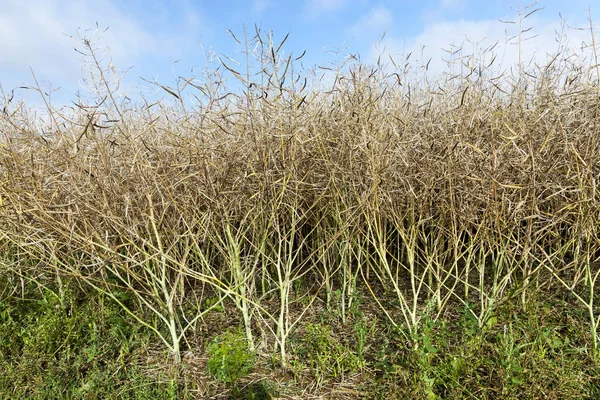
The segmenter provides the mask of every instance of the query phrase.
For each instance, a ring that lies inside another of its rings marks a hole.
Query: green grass
[[[128,399],[179,399],[177,381],[170,381],[166,376],[158,379],[144,372],[144,352],[153,340],[148,333],[136,327],[119,306],[103,296],[92,292],[84,292],[74,285],[68,284],[60,294],[53,288],[38,288],[28,283],[22,296],[3,298],[0,304],[0,371],[0,398],[11,399],[46,399],[50,398],[95,399],[123,398]]]
[[[491,322],[480,329],[468,310],[433,321],[425,315],[420,331],[410,340],[383,317],[377,308],[361,306],[345,324],[335,312],[324,311],[296,333],[291,347],[292,375],[283,375],[278,363],[273,364],[265,357],[259,357],[254,367],[253,356],[245,346],[242,332],[219,335],[206,350],[206,369],[193,369],[197,360],[185,358],[181,369],[165,369],[166,353],[152,356],[152,350],[161,347],[150,330],[137,327],[136,321],[125,313],[119,305],[102,295],[82,289],[68,281],[59,295],[57,288],[40,288],[31,283],[26,284],[24,295],[4,297],[0,306],[0,370],[0,398],[131,399],[217,398],[268,399],[280,394],[299,395],[307,385],[322,393],[335,393],[336,382],[352,388],[345,392],[345,398],[363,398],[482,399],[597,399],[600,392],[600,365],[590,356],[586,336],[588,331],[585,312],[574,312],[575,302],[573,298],[544,293],[532,296],[526,307],[516,303],[505,303],[497,309]]]
[[[475,323],[458,315],[451,320],[443,319],[434,322],[428,319],[408,347],[401,336],[392,331],[372,340],[383,345],[372,350],[372,359],[367,364],[373,367],[377,378],[373,384],[367,386],[371,396],[381,398],[471,399],[559,399],[570,398],[593,399],[597,397],[600,380],[600,366],[589,356],[589,347],[585,347],[580,338],[586,336],[585,315],[575,316],[568,311],[573,305],[547,295],[531,299],[526,310],[518,305],[506,305],[497,310],[493,323],[480,330]]]

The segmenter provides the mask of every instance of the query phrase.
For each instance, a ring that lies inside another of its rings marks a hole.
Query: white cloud
[[[339,10],[345,7],[349,2],[349,0],[310,0],[308,7],[307,13],[312,16],[317,16],[322,14],[334,12]]]
[[[481,50],[491,46],[497,42],[496,47],[483,58],[489,63],[494,55],[498,56],[493,65],[494,71],[501,72],[518,65],[519,57],[519,49],[516,37],[507,42],[516,26],[504,24],[497,20],[461,20],[457,21],[446,21],[430,24],[420,34],[408,39],[403,39],[396,37],[386,37],[382,43],[378,46],[374,44],[371,48],[369,58],[374,61],[381,53],[393,55],[396,61],[402,61],[408,54],[412,53],[411,59],[418,65],[425,64],[431,59],[428,70],[432,74],[438,74],[444,72],[449,72],[448,66],[443,60],[451,57],[446,50],[457,50],[462,47],[462,51],[455,54],[454,58],[473,54],[480,54]],[[521,60],[526,63],[532,60],[538,63],[544,63],[548,61],[548,56],[558,51],[557,32],[561,32],[561,20],[537,19],[531,18],[527,23],[534,28],[523,37],[527,38],[538,34],[531,39],[521,42]],[[589,39],[589,32],[577,30],[566,31],[569,49],[576,52],[580,51],[581,43]]]
[[[180,51],[188,51],[193,44],[193,37],[189,32],[198,30],[202,22],[199,15],[192,13],[186,13],[186,19],[175,29],[169,28],[172,32],[166,33],[154,27],[147,27],[134,15],[129,15],[117,7],[118,3],[111,0],[83,0],[70,3],[66,8],[64,2],[57,0],[32,0],[25,2],[18,0],[4,0],[0,17],[0,37],[4,38],[0,43],[0,83],[6,92],[22,83],[33,83],[29,68],[33,69],[44,90],[48,87],[44,82],[51,82],[53,87],[60,86],[64,88],[54,97],[62,95],[65,102],[72,99],[82,76],[86,77],[86,72],[82,70],[81,55],[74,51],[74,46],[83,51],[82,47],[65,35],[93,38],[97,22],[100,32],[109,27],[97,43],[99,56],[109,54],[118,71],[125,70],[139,63],[143,57],[149,56],[171,62],[180,56]],[[131,87],[139,69],[129,72],[121,88]],[[23,97],[29,97],[28,92],[22,92]],[[104,58],[104,65],[109,61]]]
[[[264,12],[271,4],[271,0],[253,0],[253,9],[255,13],[260,14]]]
[[[40,70],[51,78],[68,79],[79,73],[80,69],[77,54],[73,51],[74,43],[64,34],[75,34],[76,27],[89,28],[94,27],[97,20],[101,24],[109,24],[111,28],[104,35],[102,43],[110,48],[113,59],[124,68],[129,67],[139,55],[156,49],[156,44],[151,35],[140,28],[135,21],[121,14],[111,3],[102,1],[85,1],[72,3],[67,7],[61,7],[60,2],[54,1],[29,1],[25,3],[10,0],[3,5],[3,11],[0,15],[0,36],[12,39],[0,41],[0,53],[2,57],[0,70],[22,71],[30,66],[35,70]]]
[[[354,36],[360,36],[366,33],[371,33],[382,34],[392,22],[392,15],[386,7],[382,6],[378,6],[378,7],[371,9],[367,14],[363,16],[353,25],[348,29],[347,34]]]
[[[440,5],[442,8],[449,9],[462,9],[464,8],[466,4],[466,0],[440,0]]]

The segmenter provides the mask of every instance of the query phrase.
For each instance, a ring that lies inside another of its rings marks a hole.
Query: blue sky
[[[252,34],[255,24],[266,30],[272,30],[277,40],[291,33],[284,47],[286,52],[299,55],[306,49],[305,66],[336,62],[336,56],[328,52],[340,49],[342,54],[357,53],[367,62],[375,60],[380,53],[387,52],[395,56],[413,51],[418,53],[425,46],[425,56],[434,58],[434,69],[443,70],[444,64],[439,60],[450,43],[463,44],[468,39],[491,43],[499,39],[504,44],[507,34],[516,33],[516,26],[499,23],[498,19],[516,19],[519,1],[481,0],[308,0],[286,1],[271,0],[185,1],[133,0],[129,1],[107,0],[60,1],[56,0],[0,0],[0,55],[0,83],[5,93],[25,83],[32,84],[31,66],[43,89],[62,87],[52,95],[57,104],[70,102],[78,91],[83,91],[81,84],[82,73],[80,57],[73,49],[75,43],[68,35],[90,36],[97,23],[100,28],[108,28],[97,44],[109,48],[115,66],[120,70],[129,69],[122,86],[134,92],[141,83],[140,77],[171,85],[178,75],[191,76],[193,68],[202,68],[207,64],[204,50],[211,49],[218,55],[226,55],[242,61],[241,48],[226,31],[230,29],[241,39],[244,25]],[[589,29],[588,10],[591,6],[593,21],[600,21],[600,8],[595,0],[542,1],[535,7],[545,7],[527,21],[526,26],[533,26],[532,33],[539,36],[526,43],[524,57],[544,55],[556,49],[555,32],[561,25],[560,13],[569,26]],[[568,35],[575,48],[589,39],[589,31],[569,29]],[[515,46],[506,46],[503,50],[504,66],[509,66],[517,59]],[[374,45],[385,31],[386,36],[379,46]],[[27,91],[17,89],[17,94],[29,98]],[[594,22],[595,30],[599,33],[599,24]]]

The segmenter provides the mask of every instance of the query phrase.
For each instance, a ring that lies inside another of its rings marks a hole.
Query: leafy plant
[[[253,369],[255,362],[255,353],[249,350],[244,334],[239,329],[236,331],[227,331],[214,339],[208,349],[209,359],[207,363],[208,372],[219,380],[227,384],[232,384],[248,374]]]
[[[356,337],[357,347],[357,353],[358,357],[362,359],[364,356],[365,347],[367,340],[367,336],[368,330],[367,326],[363,320],[358,320],[354,325],[354,329]]]
[[[320,382],[327,376],[336,377],[346,373],[356,371],[361,365],[360,359],[346,347],[339,342],[333,335],[329,327],[319,324],[308,324],[302,341],[303,347],[300,351],[301,354],[305,355],[313,372]]]

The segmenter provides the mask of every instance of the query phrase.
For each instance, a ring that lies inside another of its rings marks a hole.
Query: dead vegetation
[[[7,102],[0,116],[0,218],[1,241],[7,265],[19,275],[32,279],[73,277],[115,299],[143,325],[155,332],[179,363],[200,323],[218,306],[234,310],[251,349],[263,355],[276,355],[283,366],[290,366],[289,339],[316,309],[334,309],[345,322],[358,291],[411,341],[420,331],[424,315],[437,320],[457,307],[473,303],[472,314],[480,328],[486,325],[497,307],[508,299],[525,304],[537,292],[559,289],[574,296],[589,315],[589,354],[600,359],[598,287],[600,270],[600,206],[598,186],[600,175],[600,80],[595,46],[589,59],[575,59],[562,48],[544,64],[523,66],[514,74],[492,75],[492,67],[460,59],[465,74],[426,80],[427,70],[406,66],[411,60],[395,59],[368,65],[351,56],[338,71],[324,71],[328,80],[318,82],[319,74],[297,69],[299,56],[284,53],[285,44],[258,30],[247,39],[249,64],[246,70],[223,56],[217,69],[195,79],[180,79],[175,87],[160,85],[166,96],[161,102],[134,103],[119,99],[109,64],[104,64],[94,43],[84,38],[78,47],[90,65],[95,100],[79,103],[72,111],[51,109],[45,125],[33,119],[24,105]],[[228,92],[223,77],[235,77],[241,90]],[[121,301],[123,291],[135,298],[135,306]]]

